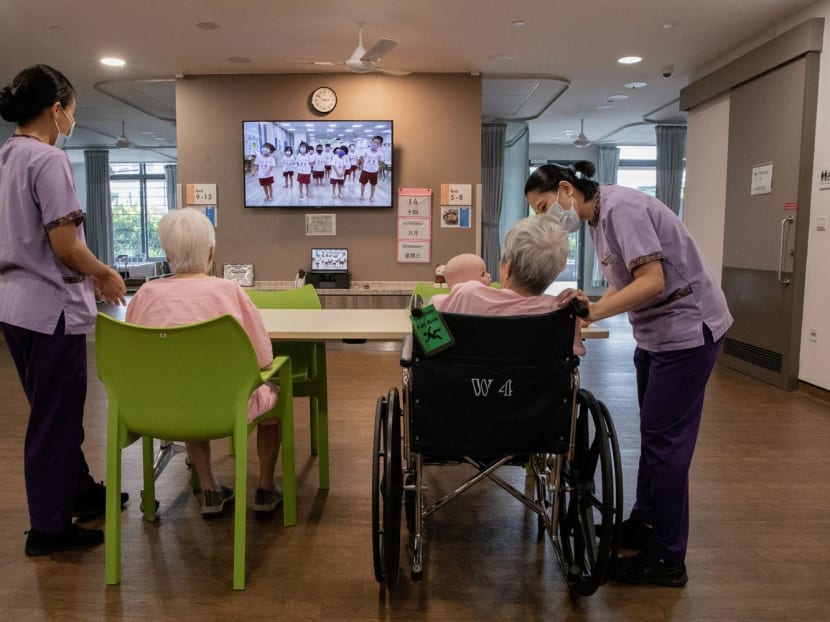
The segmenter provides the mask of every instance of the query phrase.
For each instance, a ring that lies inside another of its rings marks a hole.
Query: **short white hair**
[[[505,235],[502,261],[509,260],[512,266],[511,287],[533,295],[541,295],[564,269],[569,252],[568,236],[556,217],[545,213],[520,220]]]
[[[215,233],[214,228],[209,219],[200,211],[190,208],[184,208],[171,210],[161,218],[158,227],[158,233],[161,244],[173,273],[209,272],[210,267],[211,252],[215,247]]]

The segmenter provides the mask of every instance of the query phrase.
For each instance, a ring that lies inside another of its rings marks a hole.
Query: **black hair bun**
[[[593,178],[596,172],[596,167],[592,162],[583,160],[577,162],[573,165],[575,170],[585,177],[589,179]]]
[[[12,123],[17,123],[20,119],[20,108],[14,92],[10,86],[5,86],[0,92],[0,116],[6,121]]]

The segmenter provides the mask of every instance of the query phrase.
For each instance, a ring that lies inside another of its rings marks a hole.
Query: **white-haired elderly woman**
[[[561,300],[543,293],[564,269],[569,252],[568,235],[555,217],[548,215],[540,215],[521,220],[505,234],[503,255],[498,269],[502,289],[492,288],[478,280],[472,280],[455,285],[447,296],[435,296],[430,300],[438,311],[479,315],[512,316],[542,314],[557,310],[565,306],[575,297],[587,298],[572,289],[569,296],[562,296]],[[584,354],[578,322],[577,324],[573,351],[577,354]]]
[[[168,212],[159,222],[158,235],[174,276],[144,283],[127,306],[126,321],[134,324],[152,326],[172,326],[190,324],[229,314],[237,319],[251,338],[260,367],[266,367],[273,361],[271,344],[260,314],[247,295],[236,282],[207,275],[214,260],[215,235],[213,226],[203,214],[189,207]],[[257,427],[257,447],[260,474],[253,507],[255,512],[270,513],[282,502],[282,495],[273,478],[281,439],[279,419],[266,419]],[[233,490],[221,484],[213,473],[209,441],[186,443],[190,459],[200,478],[203,491],[202,516],[208,518],[220,514],[226,503],[234,498]],[[248,420],[252,420],[274,407],[278,396],[278,387],[268,383],[261,386],[251,395],[248,405]]]

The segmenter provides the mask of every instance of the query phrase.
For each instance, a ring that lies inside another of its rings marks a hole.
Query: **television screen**
[[[348,271],[348,249],[344,248],[312,248],[311,263],[311,271],[316,272],[335,271],[339,272],[344,271]]]
[[[391,208],[393,204],[392,164],[393,144],[393,125],[391,120],[334,121],[269,121],[243,121],[243,136],[244,203],[247,208],[275,207],[326,208]]]

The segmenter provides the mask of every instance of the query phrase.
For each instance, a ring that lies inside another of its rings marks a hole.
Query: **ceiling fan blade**
[[[383,56],[391,50],[397,45],[396,41],[389,39],[381,39],[359,58],[365,61],[377,62]]]
[[[409,75],[411,74],[411,72],[402,70],[390,69],[385,68],[376,66],[374,70],[376,72],[388,75],[397,77]]]

